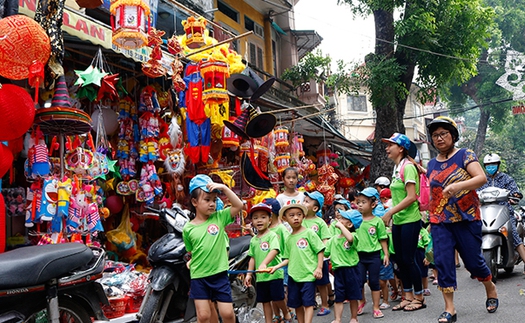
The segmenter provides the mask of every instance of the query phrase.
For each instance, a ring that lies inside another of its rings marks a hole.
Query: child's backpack
[[[419,175],[419,194],[417,198],[419,205],[419,211],[428,211],[430,202],[430,185],[425,173],[420,173],[416,165]],[[406,164],[411,162],[410,160],[406,159],[404,163],[401,165],[400,172],[400,176],[402,181],[404,182],[404,171]]]

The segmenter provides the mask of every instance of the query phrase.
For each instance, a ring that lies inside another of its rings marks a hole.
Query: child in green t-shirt
[[[189,191],[191,199],[190,209],[195,216],[193,220],[185,225],[183,231],[183,238],[186,249],[192,256],[191,262],[189,266],[191,278],[190,289],[190,298],[194,299],[198,321],[209,321],[211,313],[215,310],[211,305],[211,300],[216,300],[220,316],[225,323],[235,323],[235,317],[232,302],[230,283],[227,272],[229,263],[228,262],[227,241],[222,233],[225,227],[233,221],[233,217],[243,209],[243,203],[232,190],[223,184],[214,183],[209,176],[200,174],[193,177],[189,185]],[[230,201],[231,207],[216,212],[216,196],[221,190]]]
[[[285,260],[271,270],[273,272],[282,267],[288,265],[289,280],[288,281],[288,307],[294,308],[299,323],[311,323],[313,319],[313,308],[315,304],[315,290],[316,286],[315,281],[322,278],[323,254],[325,247],[323,243],[316,233],[306,228],[302,224],[307,212],[306,206],[299,204],[290,204],[281,208],[280,215],[284,221],[288,222],[292,228],[292,234],[287,238],[282,258]]]
[[[389,255],[386,230],[384,222],[380,217],[373,215],[372,211],[377,203],[376,195],[378,191],[374,188],[366,188],[358,193],[357,200],[358,211],[363,215],[363,221],[359,229],[356,231],[359,238],[359,243],[358,247],[360,263],[359,264],[362,276],[363,285],[366,280],[366,276],[368,272],[368,284],[372,292],[373,308],[373,318],[383,318],[384,316],[380,308],[380,280],[379,278],[381,265],[388,266],[389,262]],[[363,301],[358,305],[358,315],[362,315],[364,306],[367,303]],[[383,260],[381,260],[381,249],[384,253]]]
[[[418,239],[418,243],[415,255],[415,260],[420,269],[423,289],[423,296],[430,296],[431,293],[428,287],[428,272],[429,268],[428,263],[425,262],[425,252],[427,247],[430,242],[430,235],[426,227],[421,227]]]
[[[334,276],[335,304],[334,310],[335,318],[333,323],[341,323],[344,301],[349,299],[350,305],[351,318],[350,323],[357,323],[358,300],[362,299],[362,278],[358,266],[359,262],[359,258],[356,246],[358,245],[358,237],[355,231],[361,225],[362,219],[362,215],[356,210],[339,210],[341,217],[339,221],[335,223],[340,233],[330,239],[327,243],[324,255],[331,258]]]
[[[274,198],[266,198],[262,202],[272,207],[272,217],[271,222],[269,228],[272,232],[276,233],[281,247],[281,252],[284,250],[285,242],[290,234],[287,227],[283,224],[279,216],[279,212],[281,207],[280,203]],[[285,312],[281,312],[280,308],[276,304],[272,302],[273,312],[274,314],[273,323],[278,323],[287,317],[288,314],[295,315],[288,310]],[[285,305],[287,300],[287,294],[288,276],[287,265],[281,269],[283,269],[283,280],[285,296]]]
[[[244,282],[245,286],[252,286],[252,275],[250,271],[256,270],[260,271],[256,274],[257,302],[262,303],[266,323],[272,323],[272,301],[285,315],[284,322],[288,323],[291,322],[291,315],[287,311],[286,305],[284,299],[283,271],[278,271],[272,274],[268,273],[268,269],[281,263],[281,249],[277,234],[268,229],[271,222],[271,216],[272,210],[270,206],[263,203],[259,203],[251,208],[249,213],[249,217],[252,221],[252,226],[257,229],[257,235],[252,238],[250,242],[250,246],[248,254],[251,258],[249,262],[247,275]]]
[[[327,224],[322,218],[322,210],[324,202],[324,197],[318,190],[313,192],[305,193],[305,197],[303,203],[308,209],[307,215],[303,222],[303,226],[314,231],[325,244],[331,236]],[[328,303],[329,297],[332,293],[332,289],[329,277],[329,260],[325,257],[323,264],[323,274],[322,278],[316,281],[317,288],[318,288],[321,300],[321,306],[316,316],[322,316],[330,314],[329,305]]]

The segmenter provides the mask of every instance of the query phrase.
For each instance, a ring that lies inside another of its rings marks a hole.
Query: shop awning
[[[318,46],[319,46],[323,39],[315,30],[291,30],[292,35],[296,37],[298,53],[299,59],[303,58],[306,54],[310,52]]]
[[[111,27],[101,23],[92,18],[66,7],[64,9],[62,30],[73,36],[110,50],[123,55],[137,62],[144,62],[148,61],[151,52],[151,48],[147,47],[131,50],[120,48],[112,44],[112,32]],[[19,13],[30,17],[34,18],[37,4],[36,0],[24,0],[19,2]],[[171,69],[170,65],[173,59],[172,55],[163,51],[162,65],[167,68]]]

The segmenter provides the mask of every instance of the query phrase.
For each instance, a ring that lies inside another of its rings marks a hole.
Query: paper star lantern
[[[76,85],[80,85],[83,87],[92,84],[99,86],[101,86],[101,81],[104,76],[108,75],[108,73],[104,72],[103,72],[97,67],[93,67],[91,64],[85,71],[75,70],[75,73],[83,80],[79,80],[74,84]]]
[[[119,73],[111,75],[107,75],[102,78],[101,85],[100,89],[98,90],[97,101],[101,101],[104,97],[106,97],[112,101],[118,101],[119,97],[116,85],[119,79],[119,77],[118,79]]]

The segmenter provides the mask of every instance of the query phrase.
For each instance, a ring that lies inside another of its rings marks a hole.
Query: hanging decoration
[[[187,20],[183,20],[182,23],[185,31],[186,41],[186,46],[192,49],[198,48],[202,47],[205,43],[204,36],[205,38],[205,32],[207,32],[206,27],[207,21],[202,17],[197,18],[190,16]]]
[[[35,88],[34,102],[38,101],[38,90],[44,79],[44,66],[48,62],[51,52],[50,40],[44,29],[34,20],[26,16],[20,15],[14,15],[0,20],[0,35],[2,35],[0,42],[0,75],[9,79],[17,80],[28,79],[29,85]]]
[[[35,110],[33,100],[26,90],[18,86],[9,84],[0,84],[0,141],[6,141],[16,139],[24,135],[31,126],[35,115]]]
[[[149,21],[150,9],[148,4],[141,0],[117,0],[112,2],[110,8],[112,33],[113,31],[112,40],[113,44],[120,48],[131,49],[136,49],[146,46],[148,42],[148,37],[146,32],[149,28],[150,24]]]
[[[162,37],[165,33],[164,31],[158,30],[154,28],[150,28],[148,34],[148,46],[153,48],[152,52],[150,53],[150,57],[148,61],[142,64],[142,70],[145,75],[150,78],[157,78],[166,75],[167,71],[161,64],[162,54],[161,46],[163,43]]]

